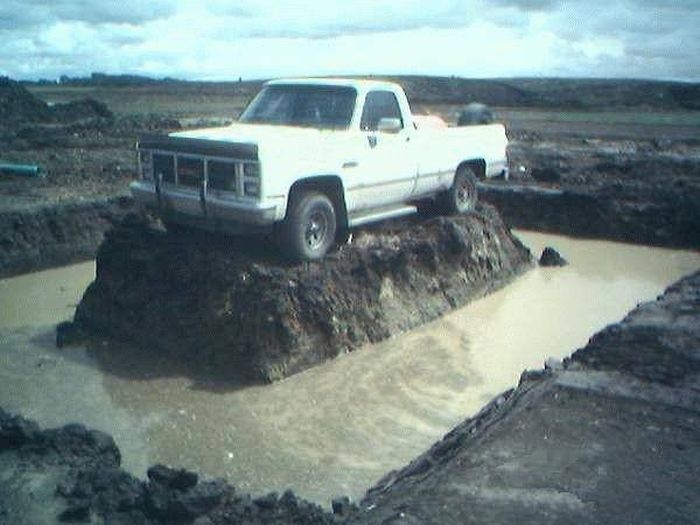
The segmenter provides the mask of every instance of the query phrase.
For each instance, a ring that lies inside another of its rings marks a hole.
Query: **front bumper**
[[[196,189],[190,189],[169,185],[163,187],[159,190],[153,182],[141,180],[130,183],[130,189],[136,203],[141,206],[155,211],[164,220],[214,230],[219,230],[237,233],[271,230],[277,216],[277,206],[251,201],[230,200],[213,194],[204,194]]]

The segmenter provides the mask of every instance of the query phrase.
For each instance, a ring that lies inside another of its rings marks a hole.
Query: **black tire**
[[[317,260],[323,257],[334,243],[336,231],[336,217],[334,208],[331,201],[325,194],[313,191],[308,192],[301,192],[293,197],[285,220],[280,231],[280,240],[286,254],[290,258],[295,261]]]
[[[477,178],[472,168],[468,166],[464,166],[459,168],[454,178],[452,186],[442,196],[444,210],[448,214],[459,214],[474,210],[478,199]]]

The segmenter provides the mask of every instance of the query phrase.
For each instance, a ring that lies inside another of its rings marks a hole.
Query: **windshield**
[[[265,87],[253,100],[240,117],[240,122],[280,125],[302,126],[318,128],[335,129],[347,128],[350,124],[355,104],[356,92],[354,88],[338,86],[300,85],[272,85]]]

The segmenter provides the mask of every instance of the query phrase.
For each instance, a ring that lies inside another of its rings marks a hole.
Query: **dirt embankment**
[[[682,141],[586,139],[560,134],[555,137],[540,137],[521,132],[515,133],[510,146],[509,156],[513,177],[509,184],[482,184],[480,196],[497,207],[507,223],[515,227],[592,238],[601,238],[643,244],[684,248],[697,248],[700,244],[700,161],[697,145]]]
[[[316,524],[335,523],[334,517],[315,505],[298,498],[289,490],[281,496],[273,493],[254,499],[245,494],[237,494],[234,488],[223,480],[200,480],[197,473],[155,465],[148,470],[148,480],[144,481],[135,478],[120,468],[120,453],[111,437],[101,432],[87,429],[81,425],[74,424],[55,429],[42,430],[33,422],[0,410],[0,522],[17,525],[62,523],[160,524],[197,523],[215,524],[234,523],[263,524]]]
[[[93,257],[107,229],[122,217],[132,204],[126,190],[128,183],[135,175],[134,140],[140,130],[161,130],[179,127],[177,121],[150,115],[123,117],[116,116],[103,103],[89,99],[62,104],[50,105],[31,94],[19,83],[0,76],[0,162],[11,164],[26,164],[39,166],[38,176],[18,175],[9,169],[0,171],[0,277],[52,267]]]
[[[109,233],[97,256],[97,278],[86,292],[75,314],[75,325],[82,330],[103,337],[131,342],[149,351],[179,357],[191,371],[202,365],[230,377],[247,376],[268,381],[278,379],[369,342],[378,341],[433,319],[508,282],[532,264],[530,253],[506,228],[492,207],[484,206],[470,215],[388,223],[355,234],[352,244],[344,245],[322,261],[291,266],[279,260],[276,248],[262,239],[228,238],[193,231],[175,235],[160,231],[134,216]]]
[[[132,203],[130,199],[122,197],[59,205],[53,204],[30,210],[0,212],[0,278],[61,265],[92,258],[104,237],[104,233],[131,211]]]
[[[646,303],[630,313],[622,322],[611,326],[594,336],[587,345],[562,364],[554,363],[544,370],[524,373],[519,386],[496,399],[473,418],[466,420],[402,470],[391,472],[367,493],[351,523],[499,523],[515,521],[522,523],[562,522],[573,523],[696,523],[700,515],[700,501],[697,496],[697,481],[700,470],[700,324],[700,273],[696,273],[671,286],[656,302]]]

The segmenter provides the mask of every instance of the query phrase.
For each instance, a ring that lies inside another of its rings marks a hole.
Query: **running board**
[[[401,206],[396,206],[372,209],[363,211],[363,213],[355,215],[351,215],[348,220],[349,227],[355,227],[378,221],[392,218],[396,218],[412,214],[417,212],[416,206],[408,205],[399,205]]]

